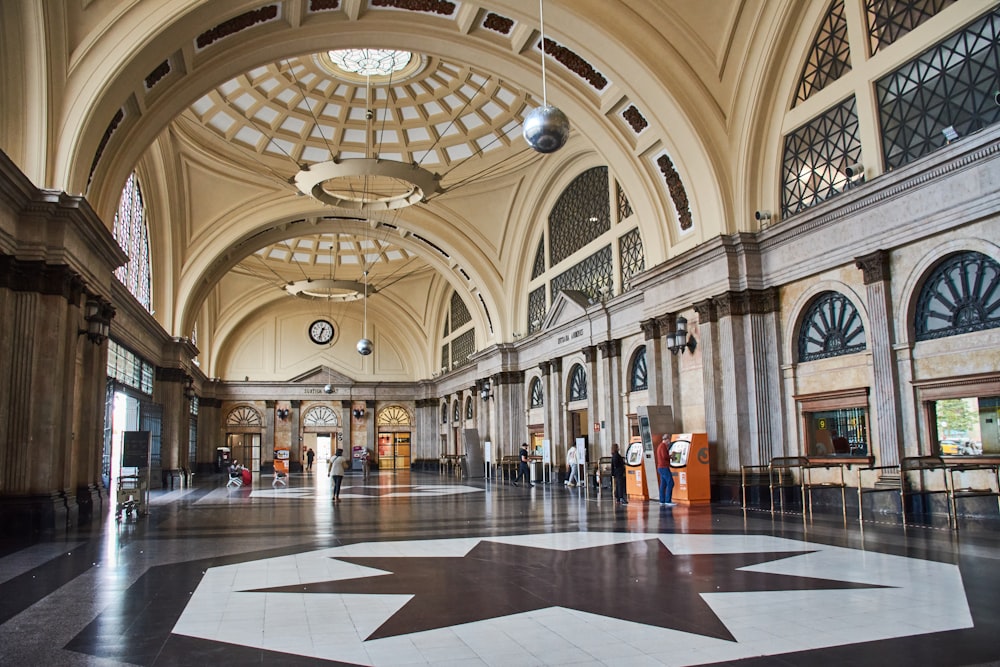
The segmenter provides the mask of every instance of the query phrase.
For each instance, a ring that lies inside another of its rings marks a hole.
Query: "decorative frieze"
[[[339,0],[310,0],[309,12],[329,11],[339,9],[340,4]]]
[[[371,0],[372,7],[387,7],[406,10],[444,15],[451,15],[455,12],[456,6],[454,2],[450,2],[443,0]]]
[[[483,27],[505,35],[509,34],[514,24],[513,20],[489,11],[483,22]]]
[[[165,60],[152,71],[145,79],[145,88],[148,92],[171,71],[169,59]]]
[[[245,13],[228,20],[200,34],[196,39],[196,45],[199,50],[203,49],[220,40],[258,24],[265,23],[274,19],[278,16],[278,5],[268,5]]]
[[[678,214],[680,227],[683,231],[689,229],[693,226],[693,222],[689,206],[689,201],[683,183],[668,155],[661,155],[657,160],[657,164],[663,176],[675,208]]]
[[[623,117],[635,133],[638,134],[648,126],[648,122],[638,109],[633,105],[631,105],[622,112]]]

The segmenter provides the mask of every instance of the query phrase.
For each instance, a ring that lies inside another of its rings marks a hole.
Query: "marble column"
[[[620,411],[622,386],[621,340],[612,340],[600,343],[597,347],[601,353],[602,363],[600,367],[603,377],[600,383],[602,433],[603,439],[602,450],[610,453],[610,445],[617,442],[621,445],[623,452],[627,441],[625,434],[625,427],[624,418]]]
[[[593,424],[599,423],[600,417],[599,410],[600,392],[598,380],[598,350],[596,346],[588,346],[583,349],[585,363],[587,390],[587,416],[585,425],[590,446],[588,454],[588,461],[595,462],[602,454],[602,437],[603,433],[594,431]],[[610,454],[610,446],[607,453]]]
[[[704,390],[704,407],[707,438],[710,443],[718,446],[721,432],[720,417],[723,406],[722,387],[718,371],[718,322],[716,306],[713,300],[709,299],[694,304],[694,308],[699,317],[698,334],[698,345],[702,358],[702,375]]]
[[[888,251],[879,250],[856,259],[856,267],[862,270],[867,296],[867,303],[870,325],[868,336],[873,366],[873,384],[872,397],[875,414],[873,434],[873,451],[880,465],[897,465],[901,459],[902,442],[900,436],[902,429],[899,398],[900,391],[894,349],[894,333],[890,287],[890,260]]]
[[[661,330],[657,319],[651,318],[640,323],[644,336],[646,351],[647,377],[647,388],[648,404],[653,405],[664,405],[664,389],[665,379],[662,375],[661,368],[664,362]]]

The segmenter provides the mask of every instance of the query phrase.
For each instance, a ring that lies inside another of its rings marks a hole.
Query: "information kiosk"
[[[641,481],[645,486],[645,493],[634,494],[638,497],[653,500],[659,500],[659,490],[655,456],[655,448],[663,434],[671,434],[673,430],[672,408],[668,406],[638,406],[637,411],[639,430],[642,446],[642,477]],[[630,484],[635,484],[639,474],[627,474],[627,483],[626,488],[629,495],[634,495]]]

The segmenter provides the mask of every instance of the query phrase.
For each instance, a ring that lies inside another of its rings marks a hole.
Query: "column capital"
[[[644,339],[648,341],[660,337],[661,331],[658,318],[653,318],[641,321],[640,326],[644,334]]]
[[[597,357],[597,346],[586,346],[582,351],[584,355],[585,361],[589,363],[596,361]]]
[[[716,302],[712,299],[707,299],[696,303],[692,305],[699,317],[699,322],[704,323],[711,323],[716,322],[719,316]]]
[[[863,280],[865,285],[869,285],[877,282],[881,282],[890,280],[890,261],[889,252],[885,250],[878,250],[860,257],[855,258],[856,267],[863,271]]]
[[[619,357],[621,353],[621,341],[617,339],[599,343],[597,346],[601,353],[603,358]]]

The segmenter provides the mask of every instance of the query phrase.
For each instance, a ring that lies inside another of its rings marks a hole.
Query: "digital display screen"
[[[653,453],[653,445],[648,416],[639,416],[639,426],[640,434],[644,448],[647,453]]]

